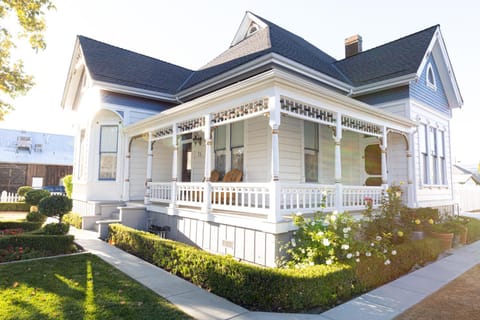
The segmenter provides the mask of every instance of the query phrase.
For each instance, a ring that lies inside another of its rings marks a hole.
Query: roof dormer
[[[245,39],[251,36],[260,30],[267,28],[267,25],[260,19],[251,13],[247,11],[242,21],[232,42],[230,47],[234,46]]]

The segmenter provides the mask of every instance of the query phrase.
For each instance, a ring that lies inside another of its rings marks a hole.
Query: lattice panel
[[[343,127],[352,129],[352,130],[368,134],[377,135],[375,136],[380,136],[382,135],[382,131],[381,127],[371,123],[361,120],[356,119],[346,116],[342,116],[342,125]]]
[[[182,122],[177,124],[177,127],[179,131],[179,133],[181,133],[185,132],[204,127],[205,125],[205,118],[203,117],[199,117],[201,118],[198,118]]]
[[[235,107],[216,113],[212,114],[212,124],[217,124],[228,121],[234,119],[243,117],[247,115],[268,111],[268,101],[267,97],[262,99],[258,100],[248,103]]]
[[[171,135],[173,134],[173,128],[171,127],[166,127],[168,128],[164,128],[157,130],[152,134],[153,138],[159,138]]]
[[[282,96],[280,100],[281,107],[282,111],[286,111],[287,112],[297,114],[309,118],[322,121],[328,123],[335,123],[334,113],[312,105],[301,102],[288,98]]]

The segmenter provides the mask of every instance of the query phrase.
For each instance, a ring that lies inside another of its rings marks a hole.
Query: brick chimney
[[[349,37],[345,39],[345,57],[347,58],[362,52],[362,38],[361,36],[357,34]]]

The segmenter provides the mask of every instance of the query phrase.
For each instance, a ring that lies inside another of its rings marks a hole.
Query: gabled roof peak
[[[230,46],[231,47],[235,46],[240,42],[244,40],[252,35],[256,32],[263,29],[267,28],[267,24],[261,19],[250,11],[246,11],[243,19],[234,37]]]

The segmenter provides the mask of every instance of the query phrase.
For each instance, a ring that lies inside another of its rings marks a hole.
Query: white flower
[[[360,252],[358,251],[357,250],[355,254],[357,257],[360,256]]]
[[[357,257],[355,261],[357,262],[360,262],[360,259],[358,258]]]
[[[348,238],[349,235],[346,233],[344,233],[344,238]]]
[[[321,194],[322,197],[326,197],[327,196],[327,192],[326,191],[322,191]]]
[[[392,250],[391,254],[394,255],[398,254],[397,253],[397,251],[396,250]]]
[[[382,239],[382,237],[380,236],[376,236],[376,240],[378,241],[381,241]]]
[[[332,215],[331,214],[330,219],[333,223],[334,222],[336,221],[337,217],[338,216]]]
[[[375,245],[372,241],[371,246],[372,247],[376,246]]]
[[[294,215],[298,216],[302,216],[304,214],[302,212],[298,212]]]
[[[313,219],[310,223],[312,226],[315,225],[315,221]]]
[[[323,245],[325,246],[329,246],[330,244],[330,243],[329,239],[325,238],[324,238],[322,242]]]
[[[327,265],[331,265],[332,264],[332,260],[331,259],[327,259],[326,262]]]
[[[334,215],[338,215],[338,211],[336,210],[335,210],[331,213]]]
[[[292,246],[295,247],[296,246],[296,242],[294,238],[292,238],[291,241]]]
[[[371,256],[371,253],[367,251],[365,254],[368,258],[369,257]]]
[[[324,234],[324,232],[320,231],[316,234],[319,236],[323,236]]]
[[[312,262],[311,260],[309,263],[310,266],[313,266],[314,264],[313,260]]]
[[[387,253],[388,251],[389,250],[385,249],[384,248],[383,253]]]
[[[330,225],[330,222],[326,220],[323,220],[325,221],[321,224],[326,227]]]
[[[347,244],[342,244],[341,249],[346,250],[350,249],[349,248],[349,245]]]
[[[351,259],[353,255],[351,254],[353,253],[349,253],[345,256],[349,259]]]
[[[348,230],[351,228],[346,227],[344,228],[343,229],[343,233],[347,233],[351,230]]]
[[[384,263],[385,265],[389,265],[391,263],[389,259],[387,259]]]

